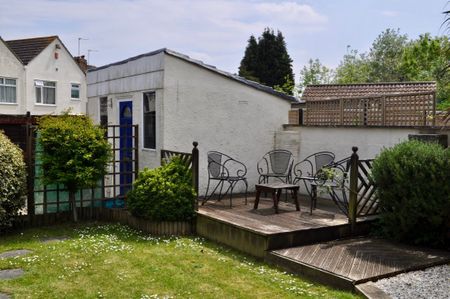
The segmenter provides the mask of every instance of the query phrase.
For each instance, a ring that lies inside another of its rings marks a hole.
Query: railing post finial
[[[355,155],[358,150],[358,147],[357,146],[353,146],[352,149],[352,150]]]
[[[195,140],[193,143],[194,148],[197,148],[198,144],[197,140],[196,142]]]

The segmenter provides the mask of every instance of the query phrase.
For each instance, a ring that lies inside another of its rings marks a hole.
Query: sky
[[[80,53],[89,57],[89,64],[100,66],[165,47],[177,51],[231,73],[237,73],[250,35],[260,36],[266,26],[281,31],[285,38],[288,52],[293,60],[294,73],[297,79],[301,69],[310,58],[317,58],[328,67],[336,67],[348,50],[348,45],[360,52],[367,51],[377,36],[387,28],[398,28],[410,38],[417,38],[420,34],[428,32],[434,35],[444,35],[441,25],[444,19],[442,11],[450,8],[449,0],[289,0],[285,1],[241,0],[38,0],[0,0],[0,36],[5,40],[54,35],[58,35],[74,57],[78,52],[78,38],[85,38],[80,43]]]

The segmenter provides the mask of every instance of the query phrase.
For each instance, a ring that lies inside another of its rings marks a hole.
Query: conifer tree
[[[259,78],[256,76],[255,71],[257,67],[258,53],[258,44],[256,39],[252,34],[248,41],[247,47],[245,51],[244,57],[241,62],[239,69],[239,76],[246,78],[253,81],[260,82]]]
[[[292,90],[294,86],[294,76],[292,68],[292,60],[287,52],[286,45],[283,35],[279,30],[275,36],[274,30],[266,27],[257,43],[255,38],[251,36],[239,69],[239,75],[251,80],[257,81],[261,83],[275,88],[288,94],[292,94]]]

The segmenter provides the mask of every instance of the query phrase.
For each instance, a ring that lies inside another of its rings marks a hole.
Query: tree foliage
[[[424,143],[420,141],[413,140],[401,143],[391,148],[383,150],[373,163],[372,176],[376,184],[379,197],[379,204],[381,209],[380,218],[380,227],[382,235],[401,241],[405,241],[423,245],[448,246],[450,241],[448,233],[450,222],[450,151],[446,150],[441,145],[430,143]],[[413,177],[414,183],[410,182]]]
[[[0,130],[0,231],[11,226],[14,218],[25,204],[26,182],[26,167],[23,158],[23,154],[20,148],[11,142],[7,136]]]
[[[349,52],[345,55],[337,68],[335,72],[335,83],[341,84],[362,83],[369,82],[369,65],[368,60],[365,54],[361,54],[356,50],[350,49],[348,45]]]
[[[387,29],[380,34],[373,43],[368,55],[369,71],[368,82],[395,82],[404,81],[404,77],[401,71],[401,59],[404,50],[407,44],[408,38],[406,35],[400,34],[399,28],[398,30],[391,29]]]
[[[412,81],[426,81],[435,80],[437,83],[437,98],[442,102],[450,102],[450,45],[449,38],[445,36],[439,37],[431,37],[431,35],[427,33],[412,41],[406,46],[401,59],[402,74],[405,76],[405,80]]]
[[[90,118],[86,116],[76,116],[65,113],[59,117],[49,116],[44,116],[39,121],[39,141],[42,147],[42,165],[44,173],[43,180],[44,184],[51,184],[56,183],[64,185],[68,189],[74,221],[77,220],[75,205],[75,194],[78,189],[94,186],[106,173],[106,166],[110,159],[111,153],[110,145],[104,137],[104,130],[93,124]]]
[[[373,43],[368,53],[359,54],[357,50],[351,50],[345,56],[336,70],[336,82],[342,84],[374,82],[393,82],[404,81],[404,77],[401,71],[401,58],[405,47],[407,43],[407,36],[400,34],[399,30],[387,29],[378,36]]]
[[[247,47],[239,68],[239,75],[255,82],[259,82],[259,78],[257,76],[255,72],[257,68],[258,52],[258,43],[253,35],[249,38]]]
[[[368,53],[363,53],[359,54],[357,50],[350,50],[343,58],[335,72],[334,82],[340,84],[363,83],[392,82],[415,81],[437,81],[437,99],[440,107],[450,106],[450,45],[448,36],[436,37],[432,37],[429,33],[421,35],[415,40],[408,40],[406,35],[401,34],[399,30],[387,29],[380,34],[373,43]]]
[[[246,78],[278,89],[288,94],[292,94],[294,78],[292,67],[292,60],[287,52],[286,43],[281,32],[274,33],[273,29],[266,28],[258,39],[258,41],[252,36],[249,38],[247,47],[239,68],[239,75]]]
[[[332,82],[333,78],[333,70],[325,66],[317,59],[310,59],[307,65],[304,66],[300,72],[299,80],[299,84],[298,86],[301,92],[305,89],[307,85],[322,84],[328,84]]]

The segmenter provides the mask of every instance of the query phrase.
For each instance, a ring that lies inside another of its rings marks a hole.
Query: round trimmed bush
[[[389,149],[385,149],[374,161],[372,172],[373,178],[378,188],[381,209],[380,220],[381,233],[385,236],[400,241],[440,247],[449,245],[450,213],[450,151],[443,148],[439,144],[427,143],[413,140],[401,143]]]
[[[182,160],[175,156],[170,163],[154,169],[144,169],[139,175],[133,185],[133,189],[127,195],[127,206],[131,213],[137,217],[155,221],[184,221],[192,219],[194,215],[194,208],[193,204],[196,197],[195,191],[192,186],[191,172]]]
[[[12,226],[14,218],[18,213],[20,209],[24,207],[25,202],[26,182],[26,167],[23,158],[22,150],[10,141],[8,137],[0,130],[0,230]]]

